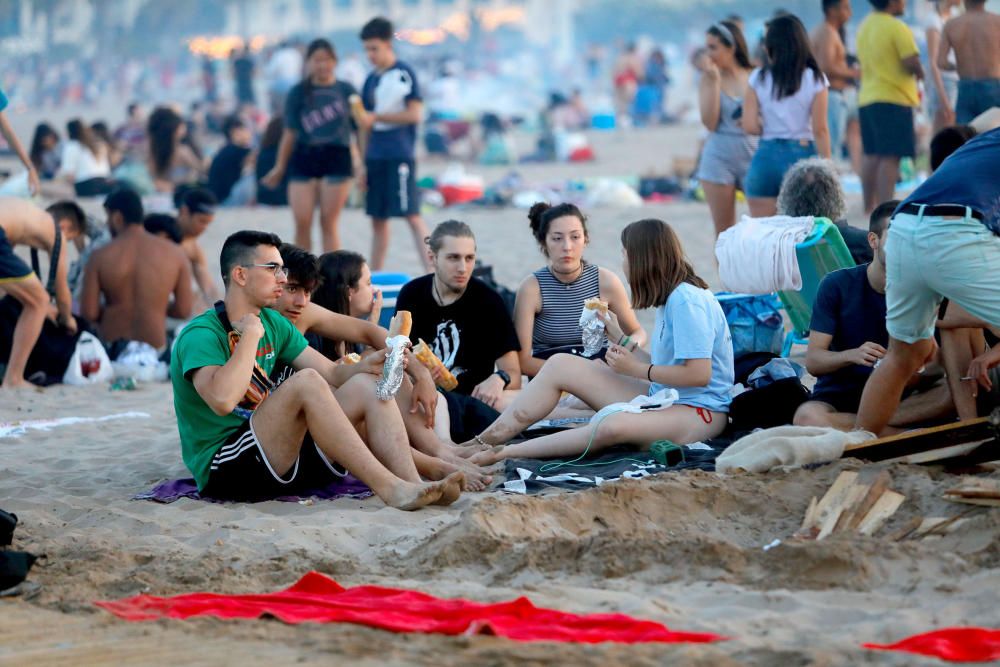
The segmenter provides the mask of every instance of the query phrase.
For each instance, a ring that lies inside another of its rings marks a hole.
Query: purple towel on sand
[[[299,495],[278,497],[274,500],[289,502],[295,502],[305,499],[312,498],[327,500],[345,497],[360,499],[373,495],[369,488],[363,483],[349,474],[340,481],[334,482],[324,487],[301,492]],[[198,491],[195,481],[191,478],[164,481],[148,491],[135,495],[132,500],[149,500],[161,503],[171,503],[182,498],[187,498],[212,502],[228,502],[226,501],[202,496]]]

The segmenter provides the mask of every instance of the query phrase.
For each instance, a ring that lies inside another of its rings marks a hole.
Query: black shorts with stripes
[[[284,496],[300,495],[304,492],[325,487],[348,473],[338,464],[327,459],[307,432],[301,446],[298,458],[289,470],[281,476],[273,469],[256,437],[251,418],[227,440],[213,458],[208,481],[203,496],[225,500],[256,502]]]

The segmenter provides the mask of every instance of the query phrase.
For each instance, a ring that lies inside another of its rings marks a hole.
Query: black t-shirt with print
[[[469,395],[476,386],[494,372],[496,359],[511,351],[519,351],[520,347],[512,321],[500,296],[478,279],[473,278],[462,296],[452,304],[440,306],[434,298],[432,290],[433,273],[406,283],[400,292],[396,304],[397,310],[408,310],[412,316],[411,340],[415,343],[422,338],[460,382],[456,391]]]
[[[286,100],[285,111],[285,126],[297,132],[297,144],[310,146],[327,145],[349,146],[354,123],[350,113],[349,98],[357,92],[349,82],[337,81],[329,86],[305,86],[301,83],[297,84],[290,90]]]

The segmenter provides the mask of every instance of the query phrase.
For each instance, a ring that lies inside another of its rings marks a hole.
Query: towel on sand
[[[959,662],[986,662],[1000,659],[1000,629],[990,629],[971,627],[963,628],[948,628],[909,637],[894,644],[885,645],[870,643],[862,645],[870,649],[900,651],[935,657],[943,660]]]
[[[864,431],[844,432],[836,429],[823,427],[780,426],[755,432],[736,441],[716,459],[716,469],[720,474],[742,470],[750,472],[766,472],[778,466],[798,466],[831,461],[841,457],[847,445],[859,443],[875,438],[873,434]]]
[[[369,497],[373,492],[364,484],[349,474],[325,487],[304,491],[298,495],[277,497],[273,500],[288,502],[296,502],[309,498],[328,500],[343,497],[348,497],[360,499]],[[198,491],[195,481],[191,478],[184,478],[162,482],[148,491],[135,495],[131,500],[149,500],[165,504],[174,502],[182,498],[215,502],[228,502],[228,501],[202,496]]]
[[[589,643],[612,641],[627,643],[650,642],[711,642],[725,638],[714,634],[674,632],[661,624],[632,618],[622,614],[573,614],[536,607],[525,597],[497,604],[486,604],[460,599],[442,599],[418,591],[372,586],[359,586],[347,589],[322,574],[310,571],[292,587],[275,593],[239,595],[197,593],[167,598],[142,595],[117,601],[94,603],[120,618],[131,621],[207,616],[254,619],[268,614],[290,624],[305,622],[350,622],[397,632],[417,632],[453,635],[468,634],[492,634],[523,641],[555,641]]]

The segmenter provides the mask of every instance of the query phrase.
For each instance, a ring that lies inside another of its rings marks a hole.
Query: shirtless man
[[[77,325],[71,311],[72,302],[67,280],[68,263],[64,245],[68,241],[59,230],[59,221],[54,221],[51,214],[24,200],[12,198],[0,198],[0,289],[15,298],[23,307],[14,330],[10,356],[2,382],[4,388],[24,387],[29,384],[24,377],[25,366],[40,333],[45,319],[53,316],[49,294],[41,280],[21,258],[14,254],[14,246],[23,245],[48,253],[51,265],[48,282],[54,291],[56,300],[55,321],[71,333],[76,333]]]
[[[194,280],[200,292],[199,296],[201,301],[197,305],[198,310],[209,307],[222,297],[209,269],[204,252],[197,240],[203,234],[214,219],[216,208],[218,204],[216,197],[208,189],[196,188],[189,191],[183,195],[177,218],[177,222],[182,234],[181,247],[189,260]]]
[[[815,28],[811,36],[812,51],[820,67],[829,80],[828,124],[830,129],[831,145],[835,157],[840,154],[850,113],[851,102],[848,95],[856,80],[860,78],[860,69],[849,67],[846,48],[841,37],[841,30],[851,20],[852,12],[850,0],[823,0],[824,21]]]
[[[937,65],[943,71],[957,70],[960,77],[955,115],[957,124],[967,124],[977,116],[993,107],[1000,106],[1000,15],[985,10],[986,0],[965,0],[965,13],[948,21],[943,32],[941,45],[938,51]],[[953,48],[955,52],[955,63],[949,62],[949,53]]]
[[[140,197],[133,190],[121,189],[108,196],[104,204],[113,241],[93,252],[85,268],[80,314],[97,325],[102,339],[108,343],[119,340],[144,342],[161,351],[166,345],[166,316],[185,319],[191,315],[192,295],[190,266],[184,253],[176,244],[148,233],[143,226],[143,212]]]

